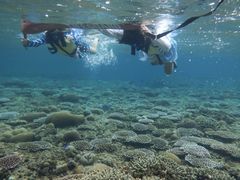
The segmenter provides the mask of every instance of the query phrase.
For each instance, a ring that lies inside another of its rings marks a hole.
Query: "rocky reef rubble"
[[[213,139],[201,137],[189,136],[185,136],[187,137],[182,137],[181,139],[186,141],[193,142],[200,144],[203,146],[206,146],[208,148],[212,149],[212,150],[217,152],[223,155],[228,156],[238,161],[240,160],[240,148],[233,144],[229,144],[223,143],[219,141]]]
[[[21,163],[22,159],[20,156],[21,155],[15,154],[10,154],[8,155],[7,155],[3,157],[0,158],[0,169],[3,170],[1,169],[5,170],[14,169],[16,167]]]
[[[38,81],[32,79],[21,84],[20,80],[1,84],[0,98],[0,111],[0,179],[48,179],[71,180],[79,179],[83,180],[98,179],[129,180],[133,179],[154,180],[165,179],[169,180],[176,179],[232,180],[240,178],[240,170],[239,166],[240,156],[239,143],[240,131],[239,106],[240,100],[238,91],[226,89],[224,93],[219,89],[209,89],[199,92],[199,88],[195,88],[190,85],[181,87],[175,86],[150,88],[146,87],[140,87],[128,82],[124,83],[119,83],[99,81],[93,82],[79,81],[73,82],[52,80]],[[223,100],[221,99],[227,91],[228,96]]]
[[[174,179],[178,180],[187,179],[193,180],[198,179],[212,179],[219,180],[217,179],[228,180],[233,180],[234,178],[232,177],[226,172],[213,169],[205,168],[194,168],[177,164],[174,160],[167,158],[163,156],[157,156],[156,158],[152,158],[142,157],[133,161],[129,163],[128,169],[134,178],[138,178],[143,179],[146,177],[155,177],[167,179]]]

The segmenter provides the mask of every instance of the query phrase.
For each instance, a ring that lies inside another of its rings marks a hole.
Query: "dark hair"
[[[46,37],[46,43],[51,44],[51,45],[54,44],[58,45],[59,47],[59,45],[65,47],[66,47],[65,36],[63,31],[53,30],[49,31],[48,31],[45,33]],[[58,43],[61,42],[61,45]]]

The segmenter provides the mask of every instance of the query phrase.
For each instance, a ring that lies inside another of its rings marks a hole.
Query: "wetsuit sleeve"
[[[171,45],[170,49],[166,52],[162,53],[164,54],[159,57],[164,61],[168,62],[172,62],[174,61],[175,63],[178,57],[177,48],[177,44],[175,40],[171,39],[169,39],[171,44]]]
[[[41,38],[33,40],[29,40],[27,48],[28,47],[37,47],[46,43],[46,41],[45,36],[42,36]]]
[[[178,57],[177,49],[177,45],[176,41],[172,40],[171,41],[171,46],[170,50],[166,53],[165,52],[165,56],[164,54],[166,60],[169,61],[176,61]]]

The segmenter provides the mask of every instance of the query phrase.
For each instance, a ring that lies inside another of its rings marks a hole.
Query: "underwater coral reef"
[[[123,81],[112,81],[56,80],[36,78],[0,78],[0,179],[12,180],[27,179],[88,180],[132,180],[137,179],[150,180],[171,179],[182,180],[208,179],[223,180],[240,179],[240,87],[214,87],[202,86],[199,92],[199,86],[188,82],[184,84],[171,83],[156,87],[151,86],[151,83],[141,84]]]

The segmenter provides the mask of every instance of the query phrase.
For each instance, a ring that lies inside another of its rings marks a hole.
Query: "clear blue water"
[[[20,31],[20,20],[23,15],[29,19],[36,22],[51,22],[74,23],[88,22],[89,23],[114,23],[137,20],[157,22],[170,19],[172,24],[167,28],[173,28],[187,18],[194,15],[198,15],[206,12],[216,5],[217,0],[205,1],[206,0],[184,1],[151,1],[151,3],[145,3],[141,1],[127,1],[125,2],[117,1],[30,1],[30,0],[19,3],[19,1],[9,1],[3,0],[1,3],[1,28],[0,33],[1,43],[1,48],[0,75],[15,76],[52,76],[82,78],[113,79],[134,80],[149,80],[158,78],[163,79],[167,78],[169,82],[176,78],[200,78],[209,79],[214,78],[220,80],[228,77],[234,81],[238,81],[240,76],[239,45],[240,30],[239,23],[240,19],[239,0],[226,0],[220,8],[211,16],[199,19],[194,23],[183,29],[176,32],[174,38],[178,44],[178,67],[177,72],[170,77],[166,77],[161,66],[152,66],[147,62],[140,62],[137,58],[130,55],[129,51],[129,47],[121,46],[117,43],[107,45],[113,47],[113,51],[117,58],[117,62],[113,65],[109,66],[103,65],[98,66],[95,71],[85,67],[81,61],[73,61],[67,57],[49,54],[46,47],[25,49],[21,45],[19,37]],[[98,55],[101,56],[101,50]]]

